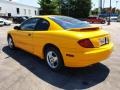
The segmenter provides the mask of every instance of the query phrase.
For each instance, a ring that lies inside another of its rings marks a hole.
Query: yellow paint
[[[44,59],[44,55],[43,50],[44,46],[49,43],[50,44],[52,44],[59,48],[60,51],[63,57],[64,63],[65,66],[72,67],[84,67],[101,61],[107,58],[111,54],[113,46],[112,42],[110,40],[109,44],[108,44],[101,46],[100,46],[99,42],[99,38],[104,37],[108,37],[109,39],[109,35],[106,31],[99,29],[100,30],[89,31],[79,31],[65,30],[60,26],[54,22],[50,19],[49,20],[49,16],[40,16],[40,18],[43,18],[49,21],[50,22],[50,26],[48,31],[26,31],[14,30],[14,29],[9,31],[8,34],[10,34],[12,36],[15,46],[20,48],[33,54],[38,56],[43,59]],[[86,39],[84,38],[89,38],[93,44],[95,48],[85,48],[79,45],[77,42],[82,39]],[[68,54],[74,55],[74,57],[70,57],[65,55]],[[28,36],[28,34],[31,34],[31,36]],[[92,30],[92,28],[90,29]]]

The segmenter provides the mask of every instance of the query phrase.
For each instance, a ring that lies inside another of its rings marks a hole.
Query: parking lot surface
[[[58,72],[54,72],[49,69],[44,61],[40,60],[39,58],[24,51],[20,50],[10,50],[7,45],[7,31],[15,25],[9,26],[0,27],[0,90],[56,90],[63,89],[72,90],[74,89],[79,90],[83,89],[94,90],[119,90],[120,88],[120,23],[113,23],[109,26],[105,25],[99,25],[101,26],[107,31],[111,34],[111,40],[113,41],[114,45],[114,49],[112,55],[106,60],[102,62],[92,66],[85,68],[66,68],[62,71]]]

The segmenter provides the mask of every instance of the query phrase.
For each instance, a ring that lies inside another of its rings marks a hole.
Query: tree
[[[95,8],[95,9],[91,11],[92,15],[98,15],[99,11],[98,13],[98,8]]]
[[[61,3],[61,14],[71,16],[77,18],[83,18],[88,17],[91,9],[91,0],[62,0]]]
[[[38,3],[41,7],[41,13],[44,14],[60,14],[68,16],[71,16],[77,18],[84,18],[88,17],[91,9],[91,0],[38,0]]]
[[[45,15],[48,14],[46,15],[50,14],[48,15],[53,14],[57,14],[57,10],[56,10],[58,5],[57,2],[57,0],[38,0],[38,4],[39,4],[41,8],[41,12],[40,10],[41,14]]]
[[[116,14],[120,14],[120,9],[116,9]]]

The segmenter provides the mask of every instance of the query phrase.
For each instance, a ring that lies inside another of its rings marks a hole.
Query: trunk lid
[[[100,28],[101,27],[88,27],[84,28],[73,28],[68,30],[70,31],[79,38],[81,39],[85,39],[86,38],[91,39],[89,40],[93,43],[94,47],[98,47],[108,44],[110,40],[108,39],[110,38],[108,33]]]

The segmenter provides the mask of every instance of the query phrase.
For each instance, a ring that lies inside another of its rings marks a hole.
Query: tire
[[[58,71],[62,69],[64,65],[63,63],[63,59],[61,54],[59,50],[53,47],[48,47],[50,48],[46,48],[44,55],[45,53],[45,58],[48,65],[53,71]]]
[[[15,49],[15,46],[13,40],[11,36],[8,36],[7,41],[8,41],[8,45],[10,49]]]
[[[5,25],[6,25],[5,21],[4,24]]]
[[[105,21],[102,21],[101,24],[105,24]]]

